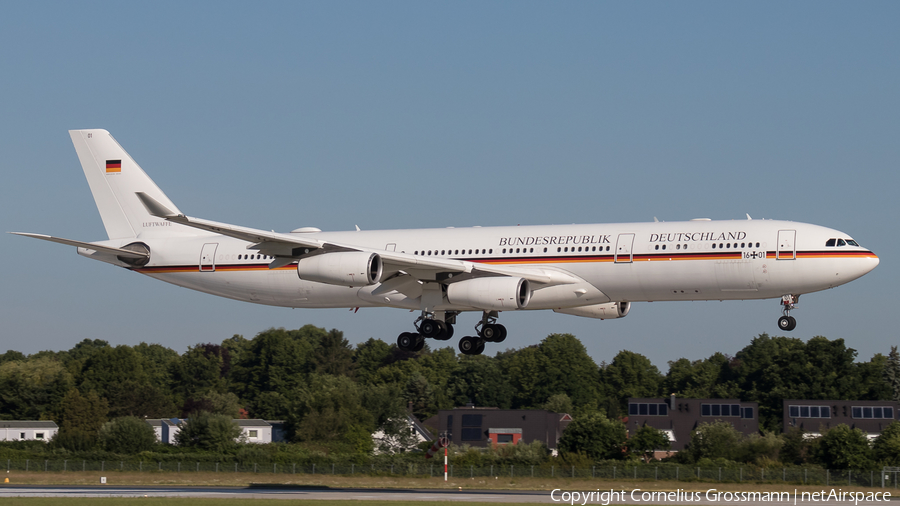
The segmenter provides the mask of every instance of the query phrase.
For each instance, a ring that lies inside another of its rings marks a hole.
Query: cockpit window
[[[846,244],[846,242],[842,239],[838,239],[837,242],[837,246],[840,247],[845,246]]]
[[[859,244],[856,241],[851,239],[847,239],[847,244],[851,246],[857,246],[858,248]]]
[[[834,247],[836,243],[836,239],[834,238],[828,239],[825,245],[827,247]]]

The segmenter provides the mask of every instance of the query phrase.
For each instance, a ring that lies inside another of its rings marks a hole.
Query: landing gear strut
[[[796,319],[789,314],[791,310],[796,309],[796,304],[799,299],[799,295],[786,295],[782,297],[781,304],[783,307],[783,316],[778,319],[778,325],[780,330],[787,331],[793,331],[797,324]]]

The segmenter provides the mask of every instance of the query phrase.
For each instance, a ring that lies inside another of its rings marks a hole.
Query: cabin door
[[[778,238],[776,256],[776,260],[793,260],[796,256],[796,243],[795,245],[796,234],[796,230],[778,230]]]
[[[207,243],[202,246],[200,258],[199,270],[202,272],[211,272],[215,271],[215,254],[217,249],[218,243]]]
[[[618,235],[615,255],[614,259],[615,263],[631,263],[633,260],[633,243],[635,234],[631,233],[624,233]]]

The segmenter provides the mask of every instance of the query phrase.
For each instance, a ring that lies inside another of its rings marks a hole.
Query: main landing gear
[[[796,304],[799,299],[799,295],[786,295],[782,297],[781,304],[783,307],[783,316],[778,319],[778,325],[780,330],[785,331],[793,331],[797,324],[796,319],[789,314],[791,310],[796,309]]]
[[[475,327],[478,336],[466,336],[461,339],[458,346],[461,353],[468,355],[480,355],[484,350],[486,342],[494,342],[498,343],[504,341],[507,336],[507,331],[504,325],[496,323],[498,316],[498,312],[494,311],[485,311],[481,320]]]
[[[435,319],[433,314],[423,314],[414,324],[418,332],[414,333],[408,332],[401,333],[398,337],[397,344],[400,349],[413,352],[420,351],[424,346],[426,337],[444,341],[453,338],[455,320],[458,312],[446,312],[443,320]],[[484,351],[486,342],[502,342],[506,339],[507,333],[506,327],[496,322],[498,315],[496,311],[485,311],[482,318],[475,328],[478,336],[466,336],[460,339],[458,347],[461,353],[468,355],[478,355]]]

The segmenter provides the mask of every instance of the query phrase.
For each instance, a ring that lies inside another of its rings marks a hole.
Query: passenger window
[[[827,240],[825,246],[828,247],[834,247],[836,244],[836,239],[834,238],[830,238],[832,239]]]

